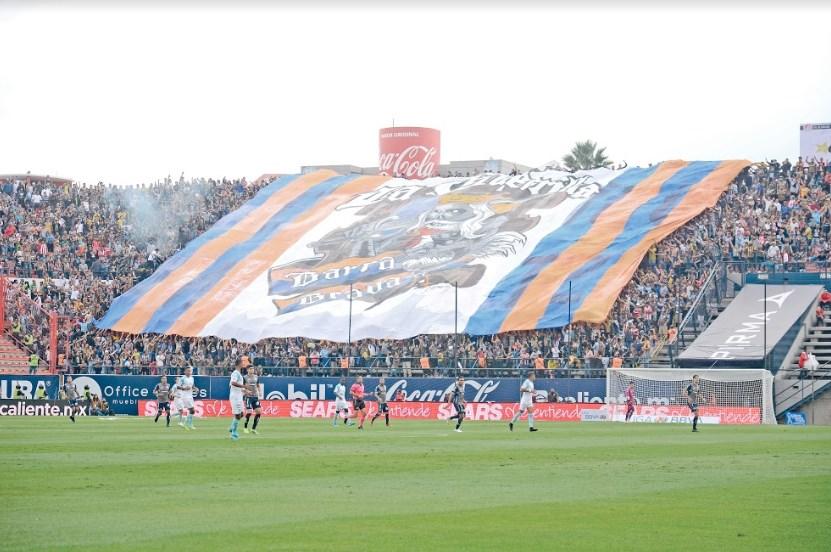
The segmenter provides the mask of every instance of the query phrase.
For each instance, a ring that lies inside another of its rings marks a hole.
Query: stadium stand
[[[571,327],[479,337],[460,336],[460,354],[454,359],[453,336],[421,336],[405,341],[367,340],[347,345],[302,339],[268,339],[252,345],[211,338],[196,339],[149,335],[129,336],[96,329],[94,323],[114,298],[151,273],[155,267],[220,218],[238,207],[272,179],[264,177],[251,184],[241,180],[167,179],[149,186],[118,188],[101,184],[86,186],[52,178],[23,175],[0,176],[0,256],[8,284],[5,332],[10,335],[19,325],[23,353],[37,352],[47,358],[48,311],[60,316],[57,365],[60,370],[87,372],[155,373],[192,364],[205,373],[220,373],[244,354],[263,367],[281,367],[275,373],[296,374],[337,373],[347,357],[358,372],[432,376],[453,369],[455,359],[471,372],[509,373],[533,367],[555,376],[564,373],[591,375],[617,363],[633,366],[671,366],[679,348],[691,342],[727,305],[746,273],[815,272],[826,269],[831,231],[831,168],[819,162],[788,161],[757,163],[739,175],[716,205],[649,250],[638,271],[619,297],[606,323],[598,325],[575,323]],[[831,331],[816,327],[807,343],[824,363],[831,348]]]

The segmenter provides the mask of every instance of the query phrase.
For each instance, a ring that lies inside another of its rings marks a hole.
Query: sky
[[[563,156],[577,140],[591,139],[606,147],[612,160],[642,165],[667,159],[796,158],[800,122],[831,122],[831,3],[791,2],[782,7],[758,2],[699,2],[666,9],[660,2],[559,4],[551,7],[536,2],[484,3],[457,1],[335,3],[315,0],[272,8],[260,2],[208,3],[152,1],[113,8],[102,2],[85,3],[0,0],[0,174],[26,172],[121,185],[155,181],[169,175],[254,178],[263,173],[298,173],[300,165],[349,163],[366,167],[377,164],[379,129],[390,125],[435,127],[442,131],[442,161],[501,158],[535,167]]]

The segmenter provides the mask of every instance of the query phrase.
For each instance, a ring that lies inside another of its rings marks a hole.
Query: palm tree
[[[577,142],[569,154],[563,157],[563,161],[566,167],[569,171],[586,170],[610,166],[613,162],[604,154],[606,147],[597,149],[597,143],[588,140],[584,142]]]

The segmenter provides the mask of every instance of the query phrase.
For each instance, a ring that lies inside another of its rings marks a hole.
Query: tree
[[[586,170],[610,166],[613,162],[604,154],[606,147],[597,149],[597,143],[588,140],[584,142],[577,142],[569,154],[563,157],[563,161],[566,167],[569,171]]]

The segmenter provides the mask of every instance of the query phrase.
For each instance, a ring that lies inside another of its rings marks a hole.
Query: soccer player
[[[456,414],[448,418],[448,420],[456,419],[457,421],[455,431],[461,433],[462,431],[460,428],[465,416],[464,383],[464,377],[458,377],[451,393],[449,394],[448,401],[452,403],[456,411]]]
[[[374,394],[378,403],[378,410],[371,420],[371,425],[375,423],[373,422],[383,413],[385,417],[385,425],[389,428],[389,409],[387,403],[387,390],[384,377],[381,377],[377,386],[376,386]]]
[[[528,374],[526,379],[521,386],[520,409],[514,416],[509,424],[510,431],[513,431],[514,425],[523,414],[527,411],[528,415],[529,431],[534,432],[539,431],[534,426],[534,390],[535,372],[531,371]]]
[[[686,390],[687,396],[687,402],[693,416],[693,432],[698,432],[697,426],[699,418],[700,383],[700,379],[698,375],[693,375],[691,384],[687,386]]]
[[[635,397],[635,386],[634,382],[630,382],[625,392],[626,402],[627,408],[625,416],[625,422],[628,422],[631,418],[635,411],[635,406],[636,402]]]
[[[173,403],[178,413],[178,425],[184,428],[184,421],[183,415],[184,409],[183,404],[181,398],[181,392],[178,387],[178,378],[171,388],[171,394],[173,398]]]
[[[338,418],[342,412],[344,426],[349,422],[348,403],[346,399],[346,378],[341,376],[339,383],[335,386],[334,391],[336,400],[335,401],[335,415],[333,421],[333,426],[337,427]]]
[[[66,398],[72,408],[72,412],[70,415],[70,420],[75,424],[75,415],[80,411],[78,403],[79,394],[71,376],[67,375],[64,385],[64,391],[66,395]]]
[[[157,423],[160,416],[163,411],[166,413],[166,427],[170,427],[170,418],[171,414],[170,401],[171,390],[167,380],[166,376],[161,376],[159,384],[158,382],[153,391],[157,399],[158,410],[154,422]]]
[[[358,429],[362,431],[366,415],[366,407],[364,399],[364,389],[362,376],[358,376],[350,388],[350,393],[353,403],[354,412],[349,418],[355,418],[360,416],[360,421]]]
[[[176,386],[180,394],[180,400],[183,408],[187,410],[187,417],[184,427],[189,430],[194,430],[193,421],[193,416],[195,413],[195,409],[193,397],[193,393],[195,389],[194,380],[192,373],[192,367],[189,366],[185,368],[185,373],[178,378]]]
[[[235,441],[240,438],[237,431],[239,423],[245,409],[244,398],[245,382],[240,370],[241,360],[238,360],[231,375],[230,383],[229,396],[233,417],[229,430],[231,439]]]
[[[259,401],[258,376],[257,368],[249,365],[246,369],[246,374],[244,378],[245,388],[245,401],[246,411],[244,427],[244,433],[249,434],[248,426],[252,411],[254,414],[254,420],[251,431],[254,435],[258,434],[257,428],[259,420],[261,416],[261,409]],[[244,358],[241,363],[245,363]]]

